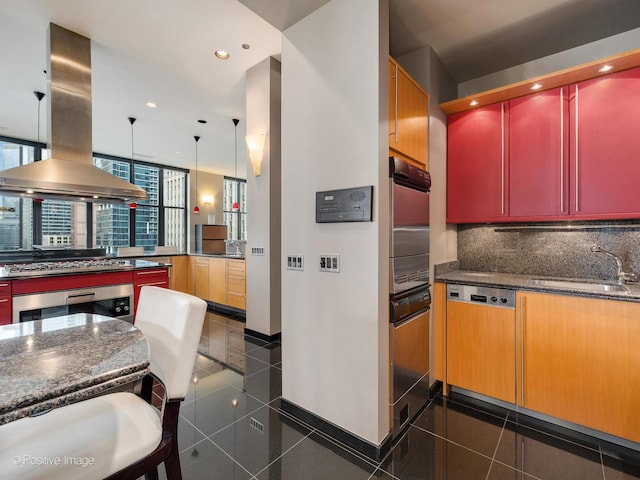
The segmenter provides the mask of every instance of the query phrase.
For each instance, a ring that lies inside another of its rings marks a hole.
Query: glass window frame
[[[237,211],[225,209],[225,199],[223,199],[223,213],[224,223],[229,226],[228,240],[247,240],[246,235],[247,204],[246,199],[247,190],[246,179],[236,178],[237,177],[223,176],[223,192],[226,192],[225,183],[229,182],[236,184],[235,195],[231,202],[238,202],[240,207]],[[232,233],[234,229],[230,227],[226,220],[227,214],[232,220],[230,221],[238,227],[235,229],[236,234],[235,238],[232,238]],[[245,198],[243,199],[241,195],[241,185],[244,185],[244,192]]]

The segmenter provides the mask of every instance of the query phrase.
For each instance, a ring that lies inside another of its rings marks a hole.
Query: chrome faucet
[[[622,284],[630,282],[636,282],[638,279],[636,274],[623,271],[623,265],[622,261],[618,256],[613,253],[603,249],[597,244],[593,244],[590,249],[591,252],[596,253],[603,253],[607,255],[612,257],[615,261],[617,266],[617,270],[616,274],[617,278],[617,283]]]

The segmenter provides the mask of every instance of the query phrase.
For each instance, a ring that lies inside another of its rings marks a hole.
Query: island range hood
[[[52,23],[49,27],[48,48],[48,132],[52,158],[0,171],[0,194],[42,199],[57,199],[107,203],[121,203],[144,199],[148,197],[144,190],[93,165],[92,136],[91,61],[91,40]]]

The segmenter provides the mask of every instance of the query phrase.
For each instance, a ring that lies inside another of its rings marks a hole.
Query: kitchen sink
[[[528,282],[532,285],[539,286],[552,287],[573,290],[589,291],[590,292],[603,293],[612,292],[625,293],[629,291],[624,285],[607,283],[591,282],[579,280],[557,279],[532,279]]]

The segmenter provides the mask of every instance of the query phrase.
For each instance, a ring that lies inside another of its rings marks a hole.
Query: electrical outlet
[[[321,272],[325,272],[340,273],[340,254],[320,254],[319,259],[319,266]]]
[[[258,256],[264,256],[265,254],[265,247],[261,246],[252,246],[251,249],[251,255]]]
[[[290,270],[296,270],[300,271],[304,270],[304,255],[287,255],[287,263],[286,268]]]

